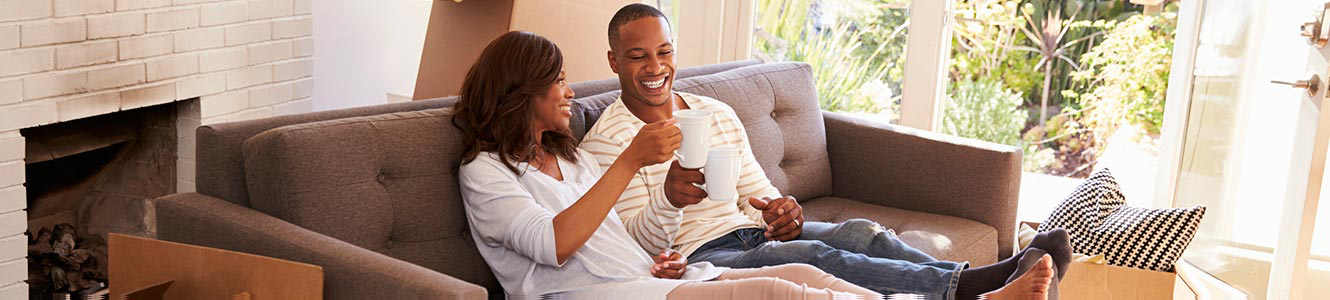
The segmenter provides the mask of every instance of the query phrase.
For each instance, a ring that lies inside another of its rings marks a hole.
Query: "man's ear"
[[[609,65],[614,73],[618,74],[619,72],[617,65],[617,62],[615,58],[615,54],[613,50],[612,49],[607,51],[607,60],[609,64]]]

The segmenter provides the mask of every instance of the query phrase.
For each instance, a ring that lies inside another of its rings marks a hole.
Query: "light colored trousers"
[[[668,294],[668,299],[880,299],[882,295],[842,280],[808,264],[784,264],[757,268],[731,269],[712,281],[686,283],[677,287]]]

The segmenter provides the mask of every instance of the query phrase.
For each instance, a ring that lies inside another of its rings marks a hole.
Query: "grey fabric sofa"
[[[460,134],[449,122],[452,97],[203,126],[197,130],[197,192],[171,195],[155,200],[160,239],[245,252],[320,265],[325,270],[325,296],[329,299],[398,299],[480,298],[503,292],[470,238],[456,181]],[[743,122],[758,160],[775,187],[802,200],[808,220],[834,222],[855,218],[868,218],[895,230],[904,241],[941,259],[986,264],[1012,255],[1021,156],[1017,148],[929,133],[818,110],[811,68],[803,63],[764,63],[745,61],[678,70],[677,90],[709,96],[731,104]],[[579,97],[574,103],[573,131],[580,137],[618,95],[616,79],[572,84]]]

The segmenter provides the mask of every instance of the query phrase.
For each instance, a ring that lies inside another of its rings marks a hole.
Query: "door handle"
[[[1277,80],[1272,80],[1271,83],[1282,84],[1289,85],[1295,88],[1299,88],[1304,89],[1307,91],[1309,97],[1315,96],[1318,91],[1321,84],[1321,80],[1317,74],[1312,74],[1311,78],[1304,80],[1298,80],[1294,82],[1281,81]]]

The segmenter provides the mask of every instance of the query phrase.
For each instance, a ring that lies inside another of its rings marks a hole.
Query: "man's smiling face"
[[[612,45],[610,52],[610,66],[618,75],[625,100],[653,106],[667,105],[672,99],[672,84],[674,80],[674,47],[672,43],[672,33],[666,20],[659,17],[648,17],[626,23],[619,28],[617,42]]]

